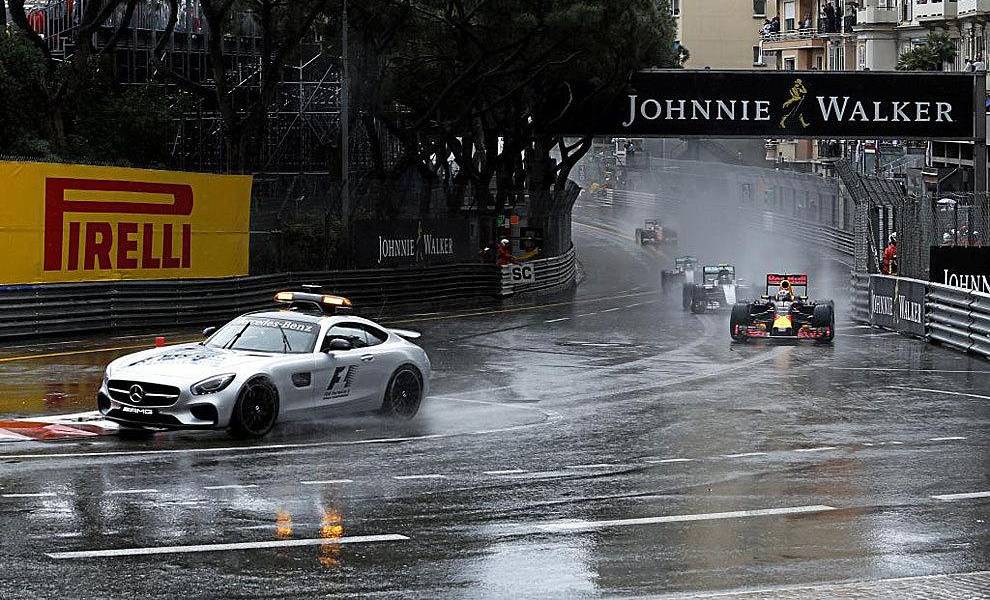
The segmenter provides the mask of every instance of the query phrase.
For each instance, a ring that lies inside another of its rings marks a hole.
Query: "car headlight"
[[[236,374],[224,374],[211,377],[201,381],[191,386],[191,391],[193,395],[203,395],[216,393],[226,388],[235,378]]]

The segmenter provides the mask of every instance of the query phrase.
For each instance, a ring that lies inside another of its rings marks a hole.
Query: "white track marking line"
[[[766,452],[749,452],[745,453],[730,454],[724,455],[723,454],[723,458],[737,458],[757,456],[763,456],[767,454]]]
[[[955,373],[978,374],[990,374],[990,371],[984,370],[954,370],[932,369],[891,368],[887,367],[827,367],[832,370],[859,371],[879,371],[902,372],[915,372],[938,373]]]
[[[615,312],[616,311],[621,310],[621,307],[617,307],[613,308],[607,309],[600,311],[603,313]]]
[[[431,479],[443,479],[448,478],[444,475],[440,474],[419,474],[415,475],[394,476],[393,479],[400,480],[408,480]]]
[[[938,442],[939,441],[956,441],[965,440],[968,438],[961,436],[950,436],[946,437],[941,437],[929,438],[928,441]]]
[[[583,469],[596,469],[617,467],[622,465],[603,463],[592,464],[569,465],[564,468],[567,469],[580,470]]]
[[[483,474],[488,475],[496,475],[494,476],[503,475],[507,475],[527,473],[529,471],[522,469],[507,469],[505,470],[484,471]]]
[[[332,485],[353,483],[353,480],[349,479],[336,479],[332,480],[320,480],[304,481],[300,481],[300,484],[305,485]]]
[[[690,458],[672,458],[668,459],[648,459],[644,460],[645,463],[654,464],[664,464],[673,463],[690,462],[694,460]]]
[[[953,494],[937,495],[930,496],[931,498],[943,501],[951,501],[958,500],[990,497],[990,491],[984,491],[982,492],[960,493]]]
[[[159,493],[159,490],[151,488],[146,489],[140,489],[118,490],[110,490],[104,491],[104,495],[116,495],[139,494],[152,494]]]
[[[537,531],[548,532],[590,531],[604,528],[695,521],[716,520],[752,517],[825,512],[835,510],[835,507],[824,505],[801,506],[766,509],[731,511],[725,512],[677,515],[612,520],[590,521],[579,520],[573,521],[561,521],[535,525]]]
[[[577,315],[573,318],[576,318],[590,316],[598,314],[598,312],[590,312],[592,313],[588,313]]]
[[[885,386],[889,389],[900,389],[912,391],[935,393],[959,396],[970,397],[980,399],[990,400],[990,396],[988,396],[943,390],[926,388],[920,388],[904,386]]]
[[[4,494],[0,495],[0,497],[5,498],[13,499],[22,498],[33,498],[54,497],[57,495],[52,492],[43,492],[41,493],[14,493]]]
[[[407,536],[396,534],[385,534],[381,535],[353,536],[332,539],[325,538],[307,539],[279,540],[252,542],[175,546],[161,546],[157,547],[78,551],[46,553],[49,558],[60,559],[96,558],[204,552],[243,550],[288,547],[311,546],[330,544],[349,544],[409,540]]]
[[[220,490],[241,489],[246,489],[255,488],[259,487],[255,484],[229,484],[231,485],[226,485],[204,486],[203,490]]]
[[[832,446],[824,446],[820,447],[806,448],[795,449],[794,452],[814,452],[835,450],[839,448]]]
[[[543,321],[546,323],[555,323],[570,320],[570,317],[562,317],[564,318],[559,318],[547,320]]]

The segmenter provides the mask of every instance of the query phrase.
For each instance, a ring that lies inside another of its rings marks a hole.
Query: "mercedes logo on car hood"
[[[145,392],[143,388],[137,384],[133,384],[129,389],[129,397],[132,402],[137,403],[142,402],[145,396]]]

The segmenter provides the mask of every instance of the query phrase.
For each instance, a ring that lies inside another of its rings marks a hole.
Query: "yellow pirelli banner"
[[[0,161],[0,284],[12,284],[133,279],[211,278],[244,275],[248,272],[250,202],[252,181],[251,176],[230,176],[111,167]]]

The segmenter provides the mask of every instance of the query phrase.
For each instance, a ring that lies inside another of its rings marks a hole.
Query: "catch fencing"
[[[487,264],[457,264],[413,269],[387,269],[328,272],[306,272],[218,279],[127,281],[6,286],[0,288],[0,339],[58,336],[73,333],[89,333],[155,327],[219,324],[242,313],[273,306],[274,292],[283,289],[296,289],[305,284],[319,285],[321,292],[339,294],[351,298],[360,314],[372,318],[417,305],[466,304],[493,300],[501,295],[500,271]]]
[[[851,316],[853,320],[913,336],[990,359],[990,295],[970,290],[910,278],[853,273],[851,278],[852,304]]]

